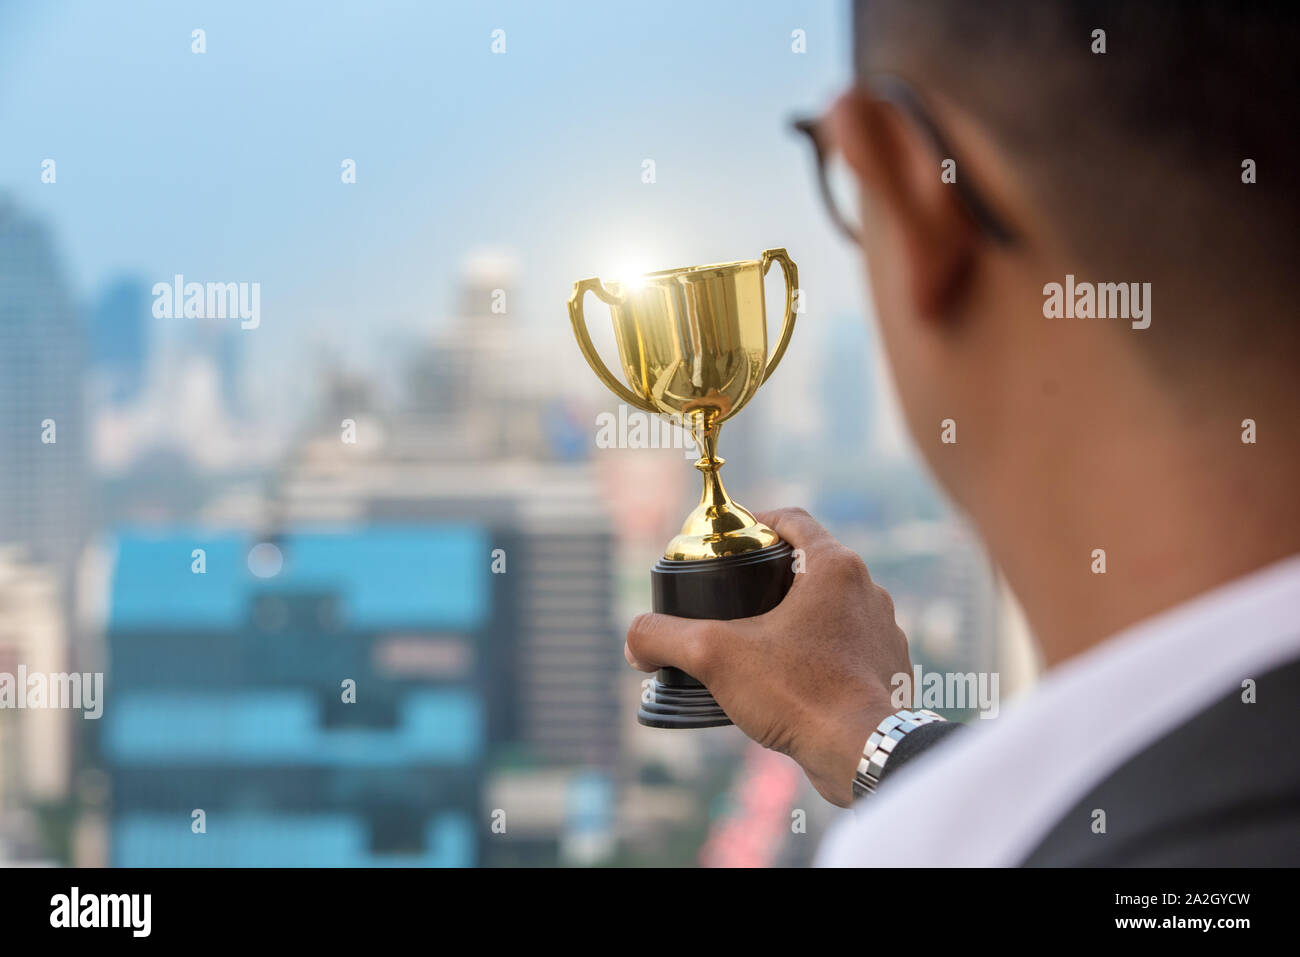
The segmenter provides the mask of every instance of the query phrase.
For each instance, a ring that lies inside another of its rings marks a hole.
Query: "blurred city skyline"
[[[88,304],[122,278],[261,283],[263,323],[243,337],[248,400],[270,422],[285,416],[286,390],[313,390],[312,351],[328,351],[359,372],[377,372],[405,340],[440,324],[467,260],[498,255],[514,261],[516,277],[510,310],[525,337],[568,337],[564,303],[574,281],[589,275],[754,257],[765,247],[785,245],[800,263],[811,321],[864,313],[864,286],[858,259],[822,223],[806,148],[784,126],[791,115],[821,109],[848,75],[847,9],[843,3],[752,5],[742,17],[722,8],[671,2],[615,18],[600,4],[571,4],[560,13],[531,4],[381,4],[324,13],[309,5],[136,5],[120,9],[88,3],[65,7],[0,8],[0,120],[8,147],[0,157],[0,190],[51,229],[76,300]],[[566,345],[547,358],[562,379],[581,369],[581,359]],[[193,29],[205,30],[206,53],[190,52]],[[344,159],[356,161],[356,183],[340,182]],[[42,162],[56,161],[57,182],[42,183]],[[493,30],[505,30],[506,53],[492,53]],[[655,163],[655,183],[642,182],[645,160]],[[795,30],[802,31],[807,52],[793,53]]]

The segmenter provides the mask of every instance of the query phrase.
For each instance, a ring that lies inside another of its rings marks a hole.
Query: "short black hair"
[[[1061,229],[1073,252],[1097,268],[1116,271],[1165,268],[1200,271],[1203,281],[1269,283],[1281,290],[1296,267],[1300,138],[1296,112],[1300,97],[1300,4],[1221,0],[856,0],[854,7],[854,63],[860,75],[881,71],[898,73],[922,90],[937,92],[966,110],[985,125],[1034,200]],[[1256,184],[1242,183],[1245,160],[1256,163]],[[1104,31],[1105,53],[1094,52],[1096,30]]]

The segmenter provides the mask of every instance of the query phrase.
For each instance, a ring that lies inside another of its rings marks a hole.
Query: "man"
[[[912,669],[890,599],[861,561],[799,509],[758,516],[805,554],[805,567],[780,607],[758,618],[718,623],[642,615],[628,629],[626,657],[642,671],[673,664],[702,679],[740,729],[762,744],[792,756],[826,800],[846,807],[865,794],[820,852],[822,864],[1300,864],[1300,326],[1291,292],[1297,271],[1297,16],[1293,7],[1201,2],[1118,3],[1093,0],[859,0],[855,7],[855,84],[811,130],[822,153],[840,153],[860,189],[856,208],[835,210],[837,220],[862,243],[886,351],[910,432],[937,478],[975,525],[1025,610],[1049,670],[1035,691],[997,719],[965,728],[896,713],[891,679]]]

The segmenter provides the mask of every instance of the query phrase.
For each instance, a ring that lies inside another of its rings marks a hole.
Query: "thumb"
[[[639,670],[650,672],[662,667],[677,667],[703,682],[707,683],[705,675],[730,633],[727,623],[713,620],[680,618],[658,613],[643,613],[635,618],[630,625],[626,637],[625,656],[630,664]]]

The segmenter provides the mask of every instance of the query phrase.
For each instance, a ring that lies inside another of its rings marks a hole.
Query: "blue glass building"
[[[441,523],[293,528],[273,539],[283,563],[248,558],[256,537],[179,528],[153,535],[135,530],[118,535],[107,628],[109,663],[98,750],[111,782],[111,864],[119,866],[470,866],[480,861],[484,756],[493,720],[494,661],[509,659],[497,645],[508,632],[493,599],[489,540],[476,526]],[[195,810],[203,810],[205,832],[194,833]],[[344,701],[347,681],[355,682],[355,702]]]

